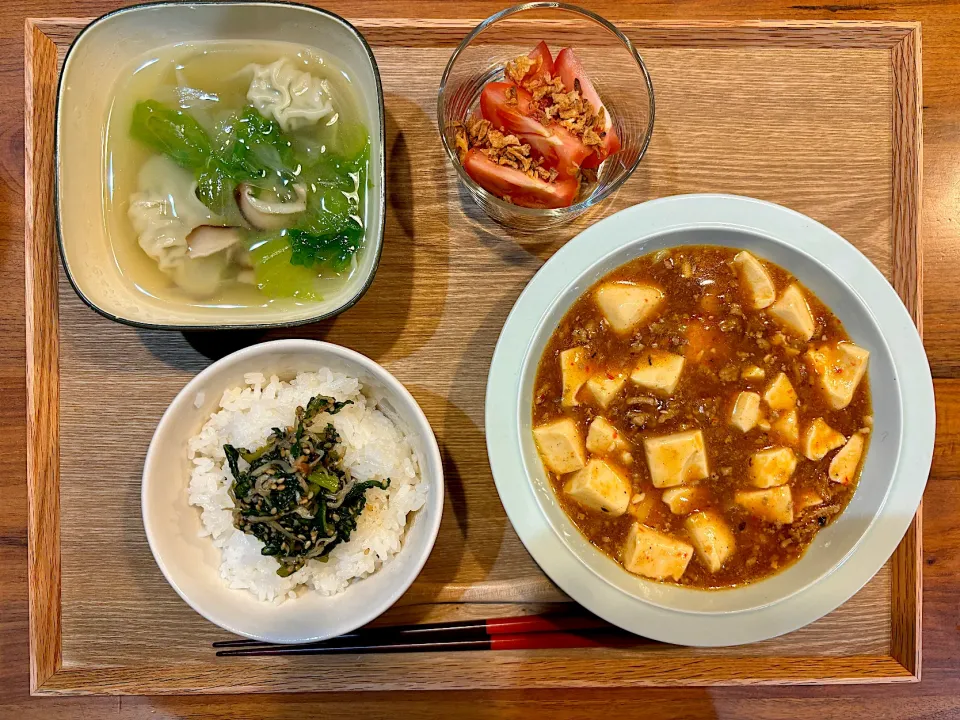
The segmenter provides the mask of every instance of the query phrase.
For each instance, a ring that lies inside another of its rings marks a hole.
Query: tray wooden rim
[[[90,18],[27,19],[25,23],[25,289],[26,340],[29,629],[31,694],[40,695],[220,693],[258,691],[245,677],[249,669],[219,666],[63,667],[61,650],[59,498],[59,355],[57,291],[58,258],[53,213],[53,112],[57,88],[57,39],[86,25]],[[623,29],[644,33],[644,46],[678,46],[775,45],[794,47],[890,49],[896,111],[893,120],[893,283],[922,334],[922,254],[920,228],[922,160],[921,32],[919,23],[875,21],[665,21],[632,21],[620,24]],[[774,657],[742,667],[728,657],[701,659],[697,673],[691,673],[683,657],[659,657],[654,668],[649,659],[628,659],[634,686],[727,685],[918,682],[921,674],[922,607],[921,508],[892,558],[891,654],[838,657]],[[431,30],[453,45],[480,20],[430,20],[366,18],[353,21],[372,41],[412,30]],[[524,688],[522,673],[502,683],[493,675],[436,683],[429,662],[389,689]],[[525,660],[518,655],[500,664],[519,668]],[[270,691],[303,691],[296,683]],[[377,683],[357,684],[356,690],[378,689]],[[589,687],[598,685],[587,677],[578,686]],[[444,654],[434,654],[437,667],[443,663]]]

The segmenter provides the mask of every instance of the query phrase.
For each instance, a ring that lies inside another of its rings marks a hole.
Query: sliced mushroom
[[[245,269],[254,269],[254,264],[253,259],[249,250],[243,244],[232,246],[228,253],[228,261],[236,264]]]
[[[253,194],[253,187],[247,184],[240,184],[237,189],[236,201],[244,218],[252,227],[261,230],[270,230],[281,229],[289,225],[289,216],[306,211],[306,187],[301,184],[293,185],[298,200],[287,202],[270,202],[257,198]]]
[[[241,240],[241,229],[234,227],[201,225],[190,232],[186,238],[188,246],[188,257],[193,259],[207,257],[233,246]]]

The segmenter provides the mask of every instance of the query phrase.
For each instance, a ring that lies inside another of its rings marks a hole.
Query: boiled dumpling
[[[192,174],[165,156],[153,155],[142,167],[138,175],[138,192],[131,196],[128,215],[138,235],[139,243],[144,251],[157,262],[162,271],[168,272],[180,264],[187,253],[188,245],[186,238],[190,231],[201,225],[218,225],[223,223],[195,196],[196,183]]]
[[[227,260],[222,252],[214,256],[192,259],[187,256],[188,248],[187,236],[194,229],[202,225],[221,225],[222,221],[197,199],[195,193],[196,184],[192,174],[165,156],[155,155],[144,164],[138,175],[139,191],[130,197],[128,216],[137,234],[140,247],[157,263],[160,270],[171,277],[175,283],[189,293],[200,296],[213,294],[219,287]]]
[[[253,71],[253,78],[247,93],[247,100],[265,117],[275,119],[284,131],[293,131],[316,123],[334,112],[329,83],[296,68],[292,62],[285,58],[268,65],[251,64],[248,68]]]
[[[161,271],[170,272],[180,264],[186,256],[187,250],[186,234],[181,220],[168,211],[170,205],[167,198],[152,192],[139,192],[131,196],[128,214],[131,222],[138,236],[138,241],[142,249],[157,262]]]

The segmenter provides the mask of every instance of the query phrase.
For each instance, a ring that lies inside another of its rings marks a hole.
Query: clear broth
[[[298,68],[329,82],[336,122],[322,120],[316,125],[290,133],[294,137],[310,134],[312,140],[335,152],[340,149],[339,130],[343,122],[360,123],[369,128],[370,124],[362,111],[351,77],[336,60],[304,46],[281,42],[261,42],[253,46],[248,42],[227,41],[203,43],[189,43],[166,46],[135,60],[115,89],[108,112],[103,170],[104,176],[103,215],[115,262],[121,276],[141,294],[158,300],[196,307],[241,308],[269,308],[314,304],[294,298],[270,298],[255,286],[234,281],[225,282],[215,294],[199,299],[178,287],[139,246],[137,234],[128,217],[129,198],[137,191],[139,169],[155,153],[129,136],[134,105],[149,98],[183,108],[177,88],[186,86],[220,98],[215,105],[221,111],[243,109],[250,77],[240,71],[250,63],[269,64],[283,57],[295,62]],[[332,294],[345,284],[357,269],[361,248],[347,270],[338,274],[325,267],[318,272],[317,290],[324,295]],[[191,113],[204,124],[201,114],[192,109]]]

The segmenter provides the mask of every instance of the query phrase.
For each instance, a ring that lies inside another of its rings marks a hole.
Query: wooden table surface
[[[831,4],[795,4],[799,0],[606,0],[581,3],[609,18],[676,19],[861,19],[918,20],[923,23],[924,137],[924,197],[922,216],[925,263],[924,294],[926,347],[936,381],[939,429],[932,473],[924,501],[924,588],[923,683],[911,685],[755,689],[745,688],[659,690],[418,693],[193,697],[31,699],[28,694],[26,551],[23,209],[23,30],[25,17],[94,16],[127,4],[97,0],[4,0],[0,5],[0,88],[12,104],[0,117],[0,299],[4,314],[0,326],[0,718],[80,717],[85,718],[263,718],[302,717],[309,714],[362,717],[521,717],[536,713],[558,717],[592,717],[608,712],[642,715],[647,718],[741,717],[758,718],[937,718],[960,717],[960,330],[958,265],[960,260],[960,54],[960,2],[831,0]],[[323,6],[349,18],[403,16],[484,18],[507,3],[418,0],[332,0]]]

